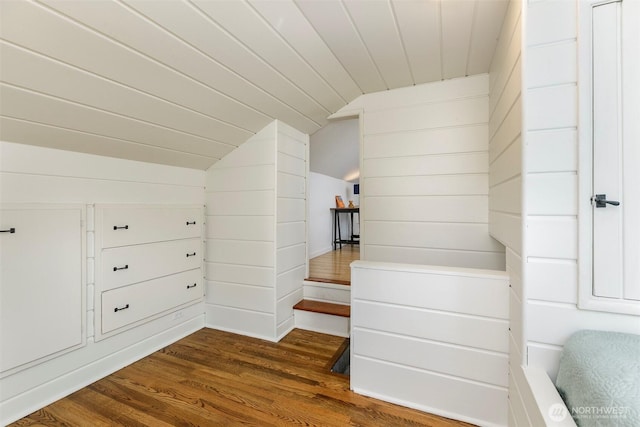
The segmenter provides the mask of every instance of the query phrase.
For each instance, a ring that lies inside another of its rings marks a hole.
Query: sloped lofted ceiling
[[[276,118],[311,135],[327,122],[327,117],[361,94],[487,72],[509,0],[94,0],[0,0],[0,140],[200,169],[207,168]]]

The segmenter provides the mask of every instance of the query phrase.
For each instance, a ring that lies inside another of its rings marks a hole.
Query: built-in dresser
[[[95,339],[100,340],[203,299],[202,248],[202,207],[190,205],[95,205],[95,273]]]

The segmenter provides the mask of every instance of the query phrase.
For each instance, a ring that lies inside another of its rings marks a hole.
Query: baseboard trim
[[[365,389],[355,388],[350,389],[355,393],[402,406],[418,410],[424,412],[455,420],[466,422],[474,425],[490,427],[505,427],[504,425],[487,422],[486,420],[477,419],[472,417],[468,417],[460,414],[442,410],[424,405],[417,404],[413,402],[405,401],[401,399],[397,399],[389,396],[369,391]]]

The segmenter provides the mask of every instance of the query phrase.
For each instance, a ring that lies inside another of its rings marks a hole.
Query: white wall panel
[[[366,197],[366,203],[367,209],[362,217],[367,221],[400,221],[466,223],[487,223],[488,200],[486,196],[400,196],[393,199],[393,204],[390,203],[387,197]]]
[[[528,297],[532,299],[574,304],[577,303],[578,293],[578,266],[575,260],[564,260],[545,258],[536,258],[530,257],[528,260],[527,270],[528,292]]]
[[[297,267],[288,271],[282,273],[278,275],[277,280],[278,285],[276,289],[277,290],[276,297],[279,300],[285,296],[290,294],[296,291],[300,288],[300,276],[304,277],[306,268],[305,264]],[[295,305],[299,300],[294,303]]]
[[[207,262],[205,263],[206,271],[206,278],[212,281],[244,284],[257,286],[274,287],[274,277],[272,267],[264,267]]]
[[[483,348],[504,353],[508,351],[507,341],[508,329],[506,320],[499,320],[481,317],[461,315],[454,313],[420,309],[358,300],[352,300],[352,323],[355,328],[360,326],[390,333],[412,336],[432,340],[471,347]],[[387,320],[394,319],[393,323]]]
[[[528,130],[566,128],[574,128],[577,124],[577,89],[575,84],[566,84],[568,85],[552,86],[543,88],[533,89],[529,91],[528,96],[526,117]]]
[[[493,211],[490,211],[489,216],[489,228],[491,236],[495,238],[508,248],[517,253],[520,253],[522,246],[522,219],[520,215],[516,214],[512,214]]]
[[[444,266],[461,267],[485,269],[504,270],[505,266],[505,259],[504,252],[491,252],[463,250],[445,250],[438,248],[430,248],[399,246],[389,246],[367,245],[367,260],[374,261],[379,261]]]
[[[258,191],[230,192],[206,192],[206,214],[212,216],[273,216],[275,209],[275,190],[262,190]]]
[[[278,170],[286,174],[302,177],[306,176],[305,162],[301,162],[300,159],[286,153],[279,151],[277,157]]]
[[[488,145],[487,124],[482,124],[450,128],[441,128],[411,131],[404,132],[401,139],[395,134],[386,134],[368,135],[367,142],[366,158],[406,157],[413,156],[485,151]]]
[[[382,266],[378,268],[365,268],[354,270],[360,286],[352,286],[352,297],[357,300],[379,301],[411,307],[420,307],[433,310],[448,311],[504,319],[508,319],[508,290],[506,274],[502,273],[440,267],[428,267],[421,271],[405,264],[404,266],[393,266],[387,269]],[[438,299],[429,297],[438,294]]]
[[[507,180],[519,176],[522,170],[522,140],[518,137],[499,155],[491,165],[491,173],[489,177],[489,185],[494,186]]]
[[[254,311],[268,313],[273,313],[275,308],[274,303],[274,289],[266,287],[257,287],[249,285],[241,285],[234,283],[211,282],[207,281],[207,299],[209,303],[215,304],[219,301],[228,307],[237,308]]]
[[[351,387],[357,392],[442,415],[455,414],[455,418],[483,425],[490,423],[504,424],[507,414],[509,312],[508,301],[509,287],[505,272],[459,268],[357,261],[352,266],[352,330]],[[492,409],[486,412],[466,395],[476,393],[492,400]]]
[[[293,245],[306,243],[306,221],[301,221],[299,222],[279,223],[276,228],[277,244],[278,249]]]
[[[208,171],[207,188],[207,192],[228,191],[232,192],[255,191],[274,189],[274,164],[258,164],[258,165],[234,168],[216,168]]]
[[[569,216],[565,217],[530,217],[528,221],[527,231],[528,239],[528,256],[548,258],[573,259],[577,259],[577,246],[578,242],[577,229],[577,220],[575,216]]]
[[[250,310],[245,310],[208,303],[206,315],[206,325],[217,329],[268,340],[273,340],[274,333],[274,315],[270,313],[263,313]]]
[[[276,192],[276,123],[271,123],[244,144],[207,170],[207,206],[206,275],[208,291],[206,298],[206,320],[209,327],[274,340],[275,336],[275,302],[276,232],[275,228]]]
[[[341,110],[360,110],[364,108],[372,111],[402,108],[427,103],[439,103],[451,100],[486,95],[487,91],[488,76],[484,74],[460,78],[450,79],[428,84],[421,84],[410,87],[399,88],[392,90],[369,93],[354,100]]]
[[[560,129],[558,130],[548,130],[532,132],[527,132],[527,139],[528,143],[527,152],[527,165],[529,172],[554,172],[577,171],[577,147],[578,145],[576,129]]]
[[[522,72],[520,58],[518,60],[514,65],[511,73],[502,92],[490,116],[489,123],[489,133],[490,137],[494,136],[508,112],[517,101],[521,93],[521,86]]]
[[[487,172],[488,157],[486,152],[479,152],[475,153],[447,154],[427,156],[418,156],[372,159],[364,159],[364,177],[381,177],[386,176],[390,177],[403,176],[426,175],[482,173]]]
[[[571,335],[578,330],[589,329],[605,331],[610,330],[634,334],[640,334],[640,320],[637,316],[609,313],[604,316],[597,311],[579,310],[574,304],[565,304],[530,301],[527,308],[529,312],[528,324],[530,341],[562,346]],[[561,323],[557,319],[562,319]]]
[[[527,17],[528,21],[526,39],[526,45],[531,46],[562,41],[569,39],[575,39],[577,30],[577,26],[576,5],[574,1],[552,1],[550,2],[533,2],[528,4]]]
[[[435,175],[400,177],[372,177],[366,179],[366,192],[368,197],[372,199],[377,196],[434,196],[445,195],[454,196],[477,195],[487,195],[488,187],[488,174],[464,174],[458,175],[453,174],[449,175]]]
[[[489,100],[491,115],[489,126],[489,157],[490,161],[489,174],[489,226],[490,234],[506,246],[506,269],[510,279],[509,308],[510,316],[509,349],[510,357],[508,406],[509,410],[509,425],[529,425],[521,392],[513,378],[513,372],[518,370],[522,362],[523,336],[523,317],[522,302],[524,287],[522,261],[522,239],[524,223],[522,219],[523,201],[523,152],[527,149],[522,135],[523,116],[522,79],[526,72],[522,68],[523,18],[522,7],[526,2],[510,1],[490,69],[490,83]]]
[[[398,366],[355,356],[351,370],[351,378],[358,378],[362,379],[359,386],[354,388],[356,392],[378,398],[385,398],[395,403],[448,417],[466,420],[475,424],[483,425],[505,425],[507,414],[506,402],[507,389],[497,387],[489,387],[479,383],[473,383],[431,373],[427,371]],[[463,405],[455,404],[464,401]],[[356,363],[361,368],[355,368]]]
[[[282,198],[286,197],[290,198],[305,198],[306,194],[306,178],[303,176],[292,175],[287,173],[278,172],[277,183],[278,189],[277,187],[278,197]],[[304,162],[302,162],[304,166]]]
[[[544,45],[528,49],[527,82],[525,83],[528,88],[542,87],[543,86],[575,82],[577,78],[577,63],[576,59],[577,49],[577,44],[575,39],[571,39],[564,42],[550,45]]]
[[[294,324],[293,306],[303,298],[303,283],[306,275],[308,254],[307,231],[308,172],[309,136],[302,133],[283,123],[277,122],[277,196],[276,255],[276,294],[278,300],[276,306],[276,322],[278,335],[282,333],[287,328],[292,328]]]
[[[302,198],[279,198],[277,202],[277,208],[276,213],[277,221],[282,223],[286,222],[290,222],[299,221],[304,218],[305,212],[305,200]]]
[[[367,226],[367,242],[371,245],[394,246],[404,246],[418,248],[424,247],[455,250],[463,246],[468,250],[476,251],[503,252],[503,246],[487,235],[487,224],[453,223],[401,222],[388,222],[370,221]]]
[[[206,244],[207,258],[214,262],[265,267],[273,267],[275,258],[273,242],[258,241],[208,239]]]
[[[519,97],[507,112],[505,117],[502,120],[498,128],[491,139],[489,146],[489,157],[490,163],[493,163],[499,155],[521,135],[522,131],[522,99]]]
[[[529,207],[528,211],[529,215],[577,215],[578,205],[577,196],[578,188],[577,175],[572,172],[561,172],[559,173],[529,174],[527,181],[527,203]]]
[[[425,235],[430,222],[437,222],[442,229],[455,230],[450,224],[463,223],[487,224],[488,184],[488,75],[470,77],[420,85],[361,96],[338,112],[336,116],[351,111],[361,111],[363,122],[362,166],[361,171],[362,195],[360,199],[363,219],[361,226],[362,259],[475,267],[504,268],[503,248],[487,239],[482,239],[480,227],[471,244],[462,240],[458,231],[454,233],[448,244],[443,244],[443,238],[432,239]],[[483,241],[479,246],[492,252],[478,252],[476,243]],[[381,224],[384,220],[394,224]],[[370,224],[373,230],[366,231]]]
[[[276,265],[278,273],[283,273],[305,264],[306,260],[305,242],[299,244],[283,248],[278,250],[276,255],[277,259],[277,265]],[[300,288],[302,287],[302,283],[300,283]],[[304,277],[300,278],[304,280]]]
[[[365,134],[373,134],[412,130],[420,130],[438,127],[455,126],[486,123],[488,118],[488,108],[486,96],[482,96],[475,98],[448,101],[384,110],[375,110],[364,114]]]
[[[274,241],[273,216],[209,216],[206,226],[206,237],[210,239],[226,240],[233,239],[241,240],[270,241]]]
[[[404,337],[358,328],[356,332],[358,339],[353,342],[353,352],[355,356],[362,355],[382,361],[401,364],[442,374],[446,374],[504,387],[507,387],[507,354],[490,353],[467,348],[446,345],[441,343],[426,341],[411,337]],[[483,369],[479,370],[477,365],[482,365]]]

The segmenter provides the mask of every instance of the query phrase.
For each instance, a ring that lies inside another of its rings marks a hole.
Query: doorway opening
[[[339,120],[333,120],[310,137],[309,167],[309,192],[308,209],[309,213],[308,254],[309,267],[307,277],[313,281],[346,285],[350,284],[350,263],[360,258],[360,196],[359,191],[360,179],[360,129],[359,118],[351,117]],[[343,204],[344,210],[339,208],[338,200]]]

